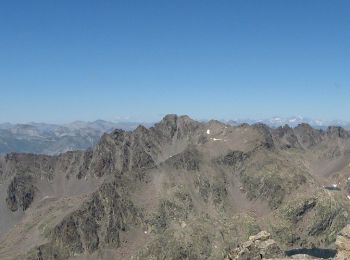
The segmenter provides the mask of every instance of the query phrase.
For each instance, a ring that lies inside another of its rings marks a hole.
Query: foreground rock
[[[254,236],[250,236],[248,241],[247,241],[242,244],[237,248],[231,251],[226,258],[232,260],[234,259],[239,260],[246,260],[250,259],[253,260],[274,258],[283,257],[284,253],[274,240],[270,238],[271,234],[265,231],[261,231],[261,232]]]
[[[321,259],[304,254],[294,255],[288,258],[278,245],[271,237],[270,232],[262,231],[256,235],[249,237],[249,240],[241,244],[241,245],[230,252],[225,259],[230,260],[246,260],[250,259],[254,260],[263,259],[277,260],[288,259]],[[343,229],[338,233],[335,244],[336,244],[337,254],[335,258],[330,258],[328,259],[343,260],[350,260],[350,224]]]
[[[336,242],[337,254],[336,259],[342,260],[349,259],[350,259],[350,225],[347,225],[345,228],[340,231],[338,235],[335,244]]]

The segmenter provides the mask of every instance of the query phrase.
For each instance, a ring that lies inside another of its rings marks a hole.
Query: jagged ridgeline
[[[53,156],[25,154],[10,154],[0,157],[0,259],[215,259],[223,259],[249,237],[263,230],[268,231],[283,251],[295,248],[333,248],[337,233],[349,223],[350,197],[350,134],[340,127],[331,127],[325,130],[316,130],[305,124],[292,128],[286,126],[273,129],[261,124],[232,126],[216,121],[202,123],[185,116],[169,115],[149,129],[141,126],[130,132],[117,130],[103,136],[94,148],[84,151],[69,152]]]

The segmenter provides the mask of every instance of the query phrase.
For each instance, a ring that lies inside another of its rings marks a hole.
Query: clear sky
[[[146,0],[135,1],[99,0],[39,0],[22,0],[1,1],[0,11],[0,122],[25,122],[29,121],[66,122],[75,120],[122,119],[152,121],[167,113],[187,114],[198,119],[210,118],[225,119],[299,115],[316,118],[350,120],[350,0],[254,0],[210,0]]]

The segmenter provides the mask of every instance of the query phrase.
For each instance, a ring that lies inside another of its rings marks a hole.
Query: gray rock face
[[[131,201],[127,199],[126,192],[119,182],[115,181],[114,182],[103,184],[97,192],[93,193],[90,199],[84,203],[80,209],[65,217],[49,234],[50,242],[44,244],[33,250],[28,259],[36,259],[40,257],[44,259],[51,259],[54,253],[56,259],[66,259],[75,255],[86,252],[91,254],[99,248],[108,247],[119,247],[121,242],[120,233],[126,231],[129,227],[129,225],[140,224],[142,217]]]
[[[348,225],[343,229],[341,230],[336,239],[335,245],[336,243],[337,252],[336,259],[343,260],[350,259],[350,225]]]
[[[16,176],[14,177],[9,186],[7,192],[6,202],[8,207],[11,211],[16,211],[20,208],[24,211],[29,207],[33,200],[34,199],[35,189],[32,183],[33,181],[31,176],[26,175],[22,174],[24,175]]]
[[[279,127],[275,130],[274,129],[275,135],[279,138],[274,138],[279,140],[281,144],[280,143],[280,147],[284,149],[295,148],[301,148],[298,138],[294,132],[294,129],[286,125],[287,126]]]
[[[189,171],[196,171],[200,170],[201,155],[200,154],[194,147],[189,147],[189,148],[182,152],[173,156],[169,159],[166,162],[167,165],[176,169],[183,169]]]
[[[249,154],[244,153],[240,151],[231,151],[218,160],[218,162],[227,166],[230,166],[235,168],[238,169],[243,165],[245,160],[249,157]]]
[[[240,245],[239,247],[231,251],[226,258],[230,260],[255,260],[282,257],[284,256],[284,253],[274,240],[270,238],[271,234],[265,231],[262,231],[256,235],[249,237],[249,240]]]
[[[232,259],[252,259],[284,257],[281,248],[322,247],[334,243],[336,234],[349,222],[350,201],[347,197],[346,183],[350,158],[350,138],[340,130],[319,131],[304,125],[294,128],[272,129],[262,124],[256,125],[231,126],[215,121],[204,123],[197,122],[186,116],[169,115],[149,129],[139,125],[133,132],[116,130],[102,136],[100,140],[92,149],[64,153],[54,156],[23,154],[10,154],[0,158],[0,191],[3,199],[0,203],[0,214],[10,218],[16,215],[19,220],[9,227],[9,231],[0,242],[0,259],[65,259],[77,256],[97,258],[106,253],[105,259],[123,259],[134,256],[138,259],[221,259],[226,255]],[[322,186],[325,181],[339,184],[339,189],[333,191],[325,190]],[[254,236],[261,228],[267,231]],[[0,225],[6,225],[6,221],[0,221]],[[277,242],[271,239],[270,233]]]
[[[271,149],[275,148],[275,144],[273,140],[272,130],[266,125],[259,123],[252,126],[255,128],[262,134],[263,138],[263,139],[260,145],[265,148],[270,149]]]

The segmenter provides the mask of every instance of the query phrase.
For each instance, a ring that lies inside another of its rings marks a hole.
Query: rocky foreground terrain
[[[287,126],[272,129],[262,124],[230,126],[214,120],[204,123],[197,122],[186,116],[169,115],[151,128],[140,126],[133,131],[115,130],[109,134],[104,134],[94,147],[85,151],[72,151],[53,156],[11,153],[0,158],[0,259],[254,259],[237,257],[246,240],[251,247],[258,240],[275,253],[266,254],[254,248],[260,258],[285,258],[290,250],[303,249],[337,250],[337,256],[346,258],[349,234],[346,227],[350,222],[350,133],[340,127],[330,127],[325,130],[317,130],[304,123],[294,128]],[[265,238],[256,239],[256,234]]]
[[[293,256],[289,257],[285,254],[276,241],[271,238],[271,234],[265,231],[262,231],[256,235],[249,237],[249,240],[243,243],[233,250],[231,250],[225,258],[225,260],[252,260],[267,259],[276,260],[299,259],[317,259],[317,258],[304,253],[294,254]],[[333,257],[327,257],[327,259],[344,260],[350,259],[350,225],[347,225],[339,234],[336,239],[336,244],[337,254]],[[324,255],[322,258],[326,258]]]

